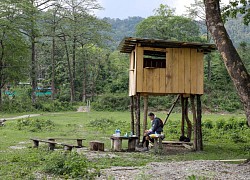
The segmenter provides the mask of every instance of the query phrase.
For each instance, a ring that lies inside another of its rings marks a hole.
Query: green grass
[[[113,134],[115,129],[119,128],[123,134],[130,131],[130,112],[93,112],[88,113],[65,112],[59,113],[45,113],[40,116],[21,120],[15,120],[7,121],[5,126],[0,128],[1,137],[0,142],[0,177],[7,179],[36,179],[36,173],[38,173],[46,179],[47,175],[52,176],[62,176],[65,178],[76,177],[83,177],[80,170],[89,168],[96,169],[92,175],[87,173],[90,180],[102,168],[106,168],[112,166],[143,166],[150,162],[171,161],[196,160],[240,159],[245,159],[250,157],[250,129],[244,125],[245,115],[240,115],[234,116],[229,114],[223,115],[213,114],[203,115],[203,127],[204,151],[200,152],[190,152],[171,155],[156,155],[152,153],[140,153],[106,152],[106,156],[97,156],[89,161],[86,158],[87,154],[85,153],[78,155],[65,155],[62,150],[58,152],[48,152],[45,145],[41,143],[40,149],[32,149],[32,143],[29,139],[33,137],[44,139],[51,137],[58,137],[73,138],[80,137],[88,139],[83,142],[84,146],[88,146],[88,142],[94,140],[98,140],[105,143],[105,147],[108,151],[110,146],[110,141],[109,137]],[[166,140],[178,140],[180,133],[180,124],[181,114],[175,113],[170,115],[170,118],[164,130],[166,135]],[[27,147],[24,149],[11,149],[12,146],[22,146]],[[165,114],[160,112],[156,115],[164,120]],[[13,117],[21,114],[5,114],[4,117]],[[122,145],[126,148],[126,142]],[[76,143],[70,141],[67,143]],[[191,114],[189,119],[192,120]],[[47,121],[47,123],[41,123]]]

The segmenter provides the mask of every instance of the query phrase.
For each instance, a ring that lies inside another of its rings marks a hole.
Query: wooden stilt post
[[[199,151],[203,150],[202,134],[202,129],[201,125],[202,113],[201,101],[200,96],[202,95],[196,95],[197,99],[197,150]]]
[[[184,104],[185,110],[184,109],[185,113],[185,118],[187,125],[187,136],[191,141],[192,133],[192,124],[190,120],[189,121],[188,112],[188,97],[184,99],[184,103],[185,105]]]
[[[143,134],[147,128],[147,121],[148,107],[148,96],[146,96],[148,95],[144,96],[144,113],[143,128]]]
[[[197,125],[196,111],[194,101],[194,95],[191,95],[190,99],[191,101],[192,110],[193,116],[193,125],[194,129],[193,127],[194,131],[194,150],[197,150],[197,127],[196,123]]]
[[[137,140],[136,144],[139,144],[140,140],[140,95],[141,94],[137,93],[136,106],[136,135],[138,136],[138,140]]]
[[[181,99],[182,113],[181,129],[181,136],[184,136],[185,134],[184,128],[185,120],[185,110],[184,103],[184,99],[183,95],[181,95]]]
[[[134,96],[130,96],[130,105],[131,119],[131,132],[134,134],[135,133],[134,128]]]

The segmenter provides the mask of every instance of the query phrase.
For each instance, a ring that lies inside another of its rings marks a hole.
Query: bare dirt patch
[[[105,169],[101,171],[101,176],[96,179],[101,180],[112,178],[120,180],[127,179],[125,180],[144,179],[149,180],[153,179],[162,180],[169,179],[173,180],[182,179],[186,179],[196,176],[194,177],[202,179],[231,180],[250,180],[250,164],[248,163],[240,165],[213,161],[204,161],[194,161],[172,162],[154,162],[150,163],[144,167],[113,167],[109,169]]]

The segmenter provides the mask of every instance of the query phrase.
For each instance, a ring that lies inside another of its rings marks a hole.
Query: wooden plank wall
[[[151,48],[136,47],[136,92],[147,93],[170,94],[174,93],[197,94],[203,94],[204,89],[203,86],[204,69],[203,68],[203,53],[199,53],[196,49],[184,48],[166,48],[166,68],[143,68],[143,50]]]
[[[130,55],[130,61],[129,76],[129,96],[133,96],[136,95],[136,71],[135,67],[136,67],[135,55],[135,51],[132,51]]]

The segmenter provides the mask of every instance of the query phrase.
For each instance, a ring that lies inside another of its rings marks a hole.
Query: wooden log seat
[[[103,143],[99,141],[91,141],[89,142],[90,150],[93,151],[104,151],[104,143]]]

